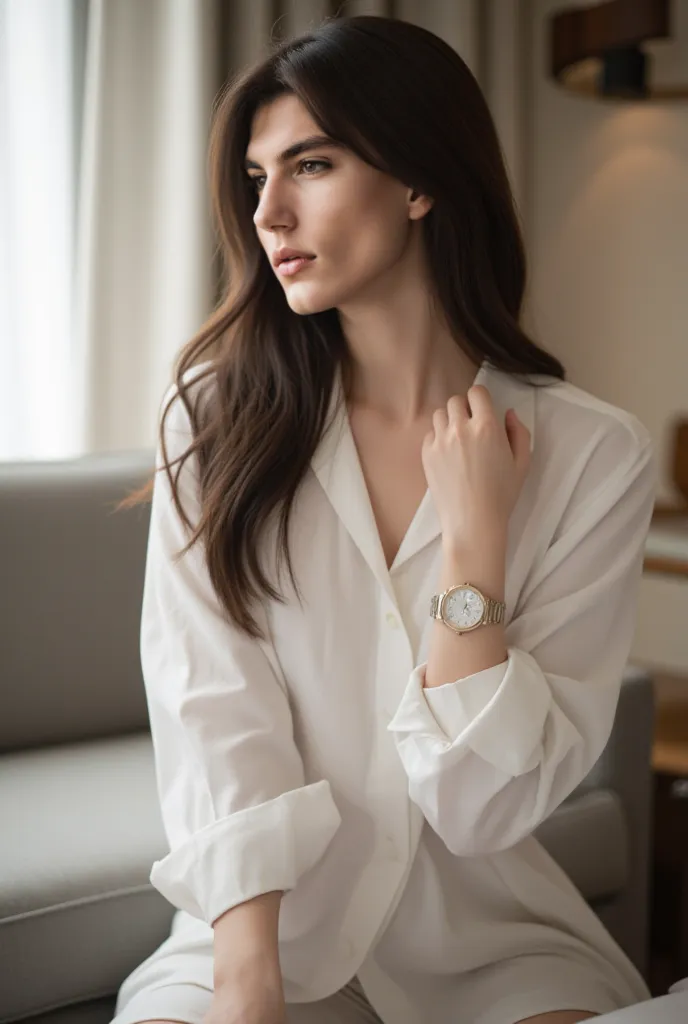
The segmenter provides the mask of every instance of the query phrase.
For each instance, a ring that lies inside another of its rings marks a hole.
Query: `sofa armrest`
[[[612,905],[605,908],[605,923],[642,973],[647,965],[653,806],[652,745],[654,732],[655,704],[653,680],[649,670],[629,664],[625,668],[614,725],[606,748],[588,775],[569,799],[576,798],[592,791],[607,790],[619,797],[627,827],[628,849],[628,883]]]
[[[649,824],[648,811],[648,797],[651,792],[651,764],[655,709],[653,679],[649,671],[641,667],[629,664],[625,667],[613,729],[608,742],[602,754],[576,792],[586,792],[592,789],[611,789],[619,795],[629,816],[639,813],[641,822],[646,829]]]

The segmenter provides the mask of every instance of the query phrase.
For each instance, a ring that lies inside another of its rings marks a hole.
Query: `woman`
[[[653,504],[655,470],[648,433],[635,417],[566,383],[562,365],[528,338],[519,324],[526,275],[521,239],[496,134],[479,88],[459,56],[434,35],[401,21],[364,17],[333,21],[283,47],[224,92],[215,111],[210,151],[212,196],[229,280],[221,306],[181,356],[163,416],[152,513],[140,637],[161,804],[170,853],[154,864],[150,880],[177,909],[170,938],[121,985],[115,1022],[180,1021],[190,1024],[325,1024],[382,1021],[386,1024],[571,1024],[649,997],[643,980],[532,832],[585,777],[607,742],[632,638],[643,547]]]

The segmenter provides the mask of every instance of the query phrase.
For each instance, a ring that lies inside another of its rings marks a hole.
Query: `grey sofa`
[[[148,477],[154,460],[151,451],[88,457],[61,462],[0,465],[0,533],[4,553],[0,587],[0,646],[2,698],[0,730],[0,1024],[24,1019],[34,1024],[108,1024],[113,1014],[115,994],[123,978],[168,936],[174,909],[148,883],[149,867],[166,849],[156,794],[153,759],[139,658],[139,619],[148,524],[148,506],[114,514],[114,504]],[[653,712],[652,681],[643,670],[627,666],[615,727],[606,751],[585,782],[539,830],[538,836],[568,873],[642,971],[646,965],[651,785],[649,762]]]

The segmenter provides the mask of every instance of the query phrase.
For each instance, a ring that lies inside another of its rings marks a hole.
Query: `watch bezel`
[[[475,630],[481,626],[486,616],[488,604],[488,598],[479,588],[467,581],[467,582],[454,585],[442,593],[440,600],[438,611],[438,615],[446,626],[458,634],[463,634]],[[479,595],[483,604],[483,608],[481,617],[474,625],[463,627],[457,625],[446,618],[444,613],[445,601],[454,593],[459,590],[466,590],[468,589]]]

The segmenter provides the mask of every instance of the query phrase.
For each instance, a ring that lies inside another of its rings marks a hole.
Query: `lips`
[[[314,254],[289,247],[281,247],[272,254],[272,263],[277,268],[281,263],[294,258],[314,259]]]
[[[292,276],[313,263],[315,257],[296,256],[284,259],[276,266],[277,273],[283,276]]]

